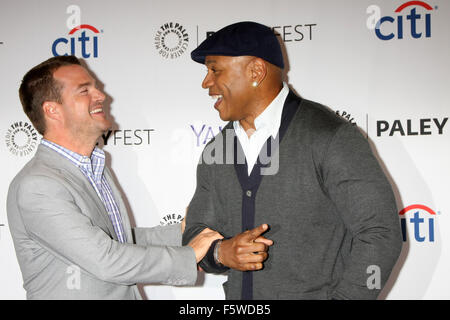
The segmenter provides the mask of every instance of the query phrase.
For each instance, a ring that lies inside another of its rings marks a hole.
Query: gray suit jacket
[[[255,206],[254,226],[267,223],[271,229],[264,235],[275,242],[269,249],[269,255],[262,270],[253,272],[253,299],[375,299],[388,278],[401,250],[402,241],[397,209],[392,189],[371,150],[367,141],[356,128],[321,105],[305,99],[301,100],[291,92],[288,96],[284,105],[285,110],[297,108],[271,163],[277,167],[274,159],[279,159],[279,169],[276,174],[264,176],[256,193],[251,193]],[[226,142],[233,141],[233,126],[230,122],[222,131],[223,139],[214,138],[206,148],[197,170],[197,187],[189,207],[186,229],[182,239],[186,243],[206,227],[216,230],[226,237],[231,237],[241,232],[245,215],[243,211],[243,199],[249,195],[242,189],[234,164],[227,161],[227,153],[232,152]],[[230,269],[224,288],[227,299],[241,299],[243,272]],[[206,272],[223,272],[206,257],[200,264]],[[213,163],[205,157],[213,151],[220,161]]]
[[[110,171],[105,167],[105,175],[112,189],[120,210],[128,242],[123,244],[119,243],[108,215],[102,202],[89,182],[78,168],[67,159],[47,147],[40,145],[35,155],[13,180],[9,189],[7,201],[8,220],[28,299],[141,299],[135,283],[154,283],[172,285],[193,285],[197,277],[195,253],[191,247],[181,247],[181,233],[179,225],[150,228],[135,228],[133,234],[127,212],[120,194],[112,179]]]

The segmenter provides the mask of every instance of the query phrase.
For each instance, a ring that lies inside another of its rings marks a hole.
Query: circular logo
[[[180,223],[182,222],[184,217],[182,215],[178,214],[169,214],[165,216],[160,220],[160,225],[164,226],[173,224]]]
[[[356,121],[355,123],[354,118],[350,113],[348,113],[345,111],[341,111],[337,110],[336,112],[335,110],[336,115],[337,115],[343,118],[349,122],[350,124],[355,125],[356,125]]]
[[[32,153],[36,147],[38,143],[38,134],[32,125],[26,122],[19,121],[14,123],[9,127],[5,136],[5,141],[7,147],[11,153],[17,156],[26,156]]]
[[[155,46],[159,54],[164,58],[169,59],[174,59],[179,57],[188,49],[189,36],[184,27],[178,23],[169,22],[161,26],[158,30],[154,39],[155,41]]]

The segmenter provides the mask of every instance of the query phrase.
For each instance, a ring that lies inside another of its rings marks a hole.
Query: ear
[[[50,121],[59,121],[61,117],[61,113],[60,104],[56,102],[52,101],[46,101],[42,104],[43,114],[44,112],[44,117]]]
[[[252,82],[256,82],[259,85],[265,78],[267,74],[267,67],[266,63],[263,59],[256,57],[252,60],[252,61],[250,65],[251,72]]]

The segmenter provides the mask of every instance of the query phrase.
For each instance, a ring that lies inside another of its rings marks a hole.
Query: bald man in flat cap
[[[386,281],[399,255],[402,243],[395,199],[390,185],[372,153],[367,141],[355,127],[320,104],[299,97],[281,80],[284,64],[278,40],[270,28],[254,22],[241,22],[227,26],[206,39],[191,54],[193,60],[206,65],[208,72],[201,85],[216,101],[214,107],[223,121],[230,121],[219,134],[205,147],[197,169],[197,187],[189,208],[186,230],[182,239],[186,243],[206,227],[217,230],[225,239],[215,241],[200,265],[207,272],[220,273],[227,272],[228,280],[224,285],[226,299],[376,299]]]

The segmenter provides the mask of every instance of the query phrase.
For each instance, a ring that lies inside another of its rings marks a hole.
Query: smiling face
[[[101,91],[97,89],[95,80],[86,69],[79,65],[71,65],[58,68],[53,74],[54,79],[62,85],[61,96],[62,129],[70,136],[80,139],[95,140],[112,125],[106,117],[103,107],[105,96]]]
[[[236,57],[222,56],[207,56],[205,60],[205,64],[207,68],[207,74],[202,83],[202,87],[209,90],[209,95],[216,100],[214,107],[219,113],[221,119],[225,121],[232,121],[241,120],[248,116],[251,111],[251,102],[253,94],[251,72],[249,68],[251,57],[243,56]]]

